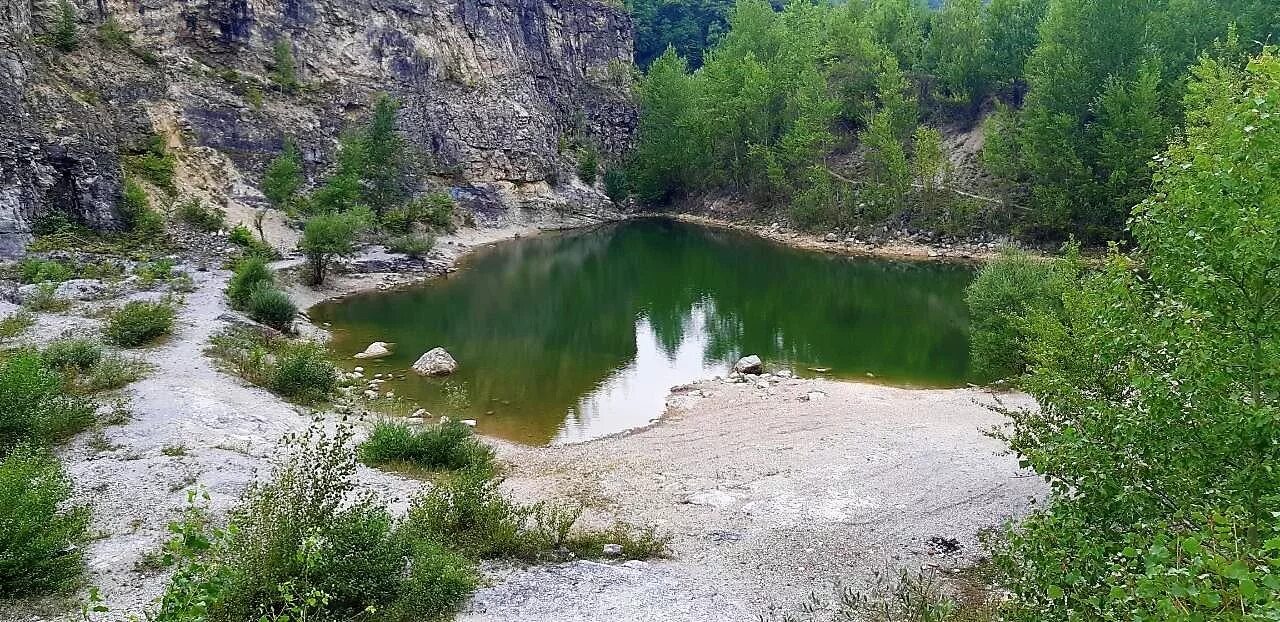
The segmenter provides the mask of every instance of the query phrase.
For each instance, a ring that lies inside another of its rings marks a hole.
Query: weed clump
[[[174,304],[169,301],[131,301],[109,315],[104,332],[108,341],[122,347],[136,347],[148,344],[165,335],[171,333],[176,315]]]
[[[303,435],[286,439],[289,456],[276,466],[269,481],[252,485],[230,514],[226,528],[210,528],[204,516],[196,514],[170,528],[176,536],[167,549],[179,565],[154,617],[158,620],[202,619],[211,622],[240,622],[253,619],[308,619],[437,620],[447,616],[475,589],[479,578],[471,562],[403,527],[372,495],[353,495],[356,463],[350,447],[351,429],[343,426],[330,436],[316,426]]]
[[[18,353],[0,364],[0,413],[4,414],[0,419],[0,450],[13,446],[22,441],[49,442],[66,438],[92,424],[95,411],[94,405],[65,391],[62,374],[47,365],[39,353],[27,351]]]
[[[491,471],[493,464],[493,451],[476,437],[469,425],[451,421],[415,430],[407,424],[380,420],[374,427],[368,439],[360,445],[359,456],[361,461],[371,465],[406,464],[428,469],[468,470]]]
[[[259,286],[250,295],[247,304],[247,311],[253,319],[266,325],[284,331],[288,330],[298,310],[287,294],[280,290],[271,287]]]
[[[88,508],[67,504],[71,494],[71,482],[57,459],[47,450],[27,443],[14,447],[0,462],[0,524],[5,528],[0,540],[0,598],[39,595],[68,587],[83,567],[82,555],[78,546],[86,540],[90,514]]]

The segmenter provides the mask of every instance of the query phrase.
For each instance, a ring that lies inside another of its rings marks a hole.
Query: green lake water
[[[799,251],[739,233],[654,218],[509,241],[470,254],[454,274],[410,289],[362,294],[316,306],[309,312],[315,321],[331,323],[332,346],[347,369],[363,365],[367,378],[376,373],[404,374],[422,352],[441,345],[459,361],[458,373],[443,379],[422,378],[410,373],[383,386],[433,414],[477,419],[479,432],[529,444],[577,442],[643,426],[660,416],[669,387],[727,373],[739,356],[758,353],[770,368],[789,367],[801,375],[821,375],[913,387],[954,387],[968,381],[968,320],[962,292],[973,276],[971,267],[950,264],[881,261]],[[349,359],[372,341],[392,342],[394,355],[376,362]]]

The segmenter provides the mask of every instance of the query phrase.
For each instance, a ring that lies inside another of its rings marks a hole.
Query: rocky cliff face
[[[75,0],[81,43],[74,52],[59,54],[44,40],[59,15],[56,0],[0,0],[3,34],[0,51],[0,254],[14,254],[39,218],[57,211],[95,227],[110,228],[119,223],[114,207],[122,183],[118,153],[156,130],[179,156],[179,189],[225,204],[253,205],[261,199],[255,187],[263,166],[279,152],[286,136],[298,140],[313,178],[325,171],[342,128],[360,115],[376,93],[385,91],[401,101],[400,129],[431,162],[430,168],[482,222],[501,220],[513,209],[606,205],[608,199],[573,175],[574,154],[563,145],[590,141],[606,156],[619,153],[630,142],[635,114],[629,95],[631,23],[623,10],[596,0]],[[288,94],[270,81],[278,46],[288,46],[304,87]],[[94,34],[109,20],[129,39]]]

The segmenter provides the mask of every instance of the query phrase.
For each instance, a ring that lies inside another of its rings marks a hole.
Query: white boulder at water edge
[[[447,351],[440,347],[436,347],[426,352],[412,365],[412,369],[419,374],[427,376],[451,375],[457,368],[457,362]]]
[[[372,343],[363,351],[354,355],[355,359],[373,359],[385,357],[390,354],[389,343],[379,341]]]
[[[738,360],[734,367],[734,371],[743,374],[760,374],[763,369],[762,360],[756,355],[748,355]]]

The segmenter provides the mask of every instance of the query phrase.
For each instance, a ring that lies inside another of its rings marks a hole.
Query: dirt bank
[[[946,567],[969,564],[980,555],[976,534],[1024,513],[1044,490],[1042,482],[1021,472],[1000,444],[979,431],[1001,423],[1002,417],[986,407],[995,397],[977,390],[908,390],[858,383],[787,379],[762,390],[754,385],[709,381],[673,392],[665,419],[645,430],[577,445],[533,448],[504,445],[502,454],[512,467],[505,486],[518,498],[576,497],[594,509],[596,521],[615,517],[656,525],[672,535],[673,560],[620,567],[585,562],[506,572],[498,584],[481,591],[461,619],[468,621],[750,620],[774,605],[793,605],[840,582],[869,582],[874,572],[934,564]],[[931,555],[930,537],[957,539],[962,548],[954,555]],[[1009,405],[1032,405],[1025,395],[1003,396]]]
[[[864,239],[798,231],[779,226],[734,221],[707,215],[680,213],[669,216],[680,221],[747,232],[792,247],[837,254],[918,261],[948,261],[981,262],[995,258],[1001,251],[1003,245],[996,243],[975,243],[931,244],[898,238],[891,238],[885,241],[871,241]]]

